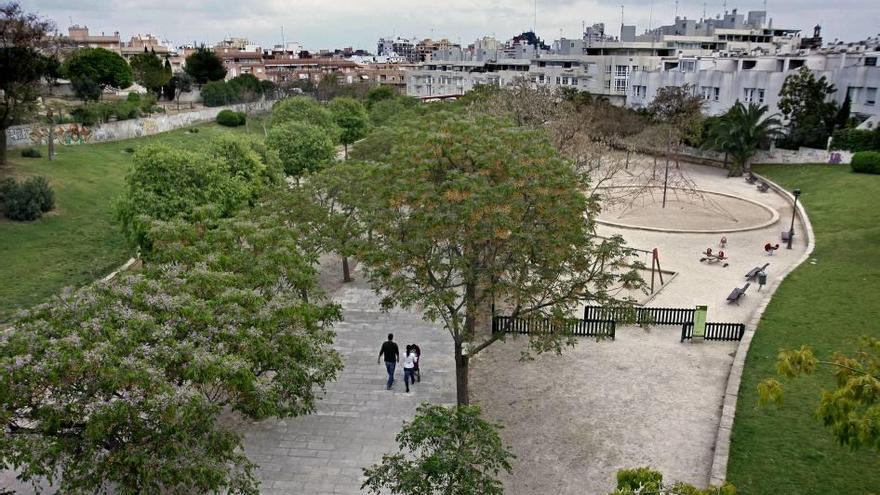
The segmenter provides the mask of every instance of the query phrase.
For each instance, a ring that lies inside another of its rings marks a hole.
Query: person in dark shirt
[[[393,340],[393,334],[389,333],[388,336],[388,340],[382,344],[377,360],[377,364],[379,364],[379,360],[384,356],[384,360],[388,376],[386,389],[390,390],[394,381],[394,375],[396,364],[399,360],[399,349],[397,345]]]

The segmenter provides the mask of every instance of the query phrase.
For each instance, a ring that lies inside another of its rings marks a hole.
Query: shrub
[[[122,150],[126,153],[131,154],[135,152],[135,148],[133,147],[127,147]]]
[[[851,166],[853,171],[859,173],[880,174],[880,152],[872,151],[862,151],[854,154],[851,161]]]
[[[188,132],[194,134],[199,133],[199,129],[194,127],[189,129]]]
[[[30,221],[40,218],[42,214],[54,208],[54,194],[47,180],[43,177],[32,177],[19,184],[11,178],[4,179],[0,184],[0,210],[7,218],[17,221]]]
[[[26,148],[21,150],[21,156],[27,158],[39,158],[42,156],[39,150],[34,148]]]
[[[631,469],[622,469],[617,472],[617,488],[634,490],[641,489],[648,491],[657,491],[661,484],[664,476],[659,472],[647,467],[640,467]]]
[[[324,129],[329,132],[331,138],[335,143],[338,139],[340,131],[335,122],[332,114],[329,110],[314,99],[310,97],[302,96],[296,96],[279,101],[273,106],[271,120],[273,126],[279,125],[290,122],[299,122],[316,126]]]
[[[119,101],[114,103],[111,108],[113,116],[118,120],[126,120],[138,118],[140,115],[140,109],[138,104],[130,101]]]
[[[157,97],[152,93],[148,93],[143,96],[140,100],[139,105],[141,111],[145,113],[153,113],[155,105],[157,101]]]
[[[213,81],[204,85],[201,90],[201,95],[205,106],[210,107],[222,106],[231,103],[235,100],[233,89],[224,81]]]
[[[834,132],[834,138],[832,144],[834,149],[848,150],[853,152],[868,151],[880,151],[880,126],[876,129],[872,130],[848,129],[841,129]]]
[[[86,105],[75,108],[70,112],[75,122],[87,126],[91,126],[99,123],[100,117],[94,105]]]
[[[141,98],[139,94],[134,92],[129,92],[125,101],[137,103],[139,104],[141,102]]]
[[[245,124],[246,120],[246,115],[242,112],[238,112],[226,109],[219,112],[216,118],[218,124],[229,127],[237,127]]]

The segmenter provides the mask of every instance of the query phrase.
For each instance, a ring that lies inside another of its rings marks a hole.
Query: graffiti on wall
[[[832,164],[838,164],[842,163],[842,158],[840,153],[836,152],[832,152],[831,154],[830,152],[829,163]]]
[[[62,124],[55,127],[53,135],[56,143],[67,145],[74,145],[87,143],[91,140],[92,132],[88,127],[78,124]],[[36,144],[44,144],[48,142],[49,131],[48,127],[39,126],[31,128],[29,136],[31,143]]]

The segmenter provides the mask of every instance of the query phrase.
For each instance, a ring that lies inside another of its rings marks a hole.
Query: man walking
[[[390,390],[394,381],[394,375],[396,364],[399,360],[399,350],[397,344],[393,340],[393,334],[389,333],[388,336],[388,340],[382,344],[377,361],[377,365],[384,354],[384,359],[388,375],[388,379],[386,389]]]

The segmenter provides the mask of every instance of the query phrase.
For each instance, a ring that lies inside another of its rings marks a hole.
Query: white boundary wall
[[[228,109],[244,112],[246,104],[236,104],[227,106],[206,108],[200,110],[175,114],[157,114],[147,117],[106,123],[88,127],[76,123],[60,124],[55,127],[56,144],[69,145],[115,141],[155,134],[214,120],[221,110]],[[49,128],[45,125],[28,124],[7,128],[7,147],[14,148],[42,144],[46,143],[46,135]],[[251,104],[250,112],[268,112],[274,103],[273,99]]]

